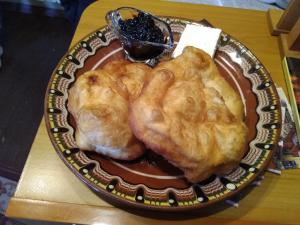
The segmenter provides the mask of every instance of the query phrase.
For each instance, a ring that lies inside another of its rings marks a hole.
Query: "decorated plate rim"
[[[59,156],[69,169],[82,181],[90,188],[94,191],[102,196],[109,202],[113,204],[121,202],[123,206],[126,205],[135,208],[155,210],[172,212],[175,211],[186,211],[203,208],[231,197],[241,191],[263,172],[265,167],[267,166],[271,159],[274,151],[270,150],[271,154],[268,155],[267,159],[264,160],[259,170],[243,183],[235,190],[231,191],[216,198],[208,201],[204,203],[200,203],[195,205],[185,205],[173,207],[171,206],[147,205],[125,199],[115,194],[110,193],[96,185],[83,175],[71,164],[63,154],[58,145],[51,130],[54,128],[50,126],[49,117],[50,112],[48,112],[49,95],[54,78],[59,68],[64,62],[69,54],[77,48],[80,47],[80,43],[90,38],[98,32],[103,31],[107,28],[107,24],[91,32],[77,42],[73,44],[59,62],[55,68],[52,74],[47,87],[44,104],[45,119],[47,131],[51,141],[55,149]],[[262,68],[269,79],[271,83],[270,89],[271,87],[274,91],[275,99],[279,105],[279,99],[278,94],[274,85],[272,78],[269,73],[263,65],[253,53],[243,44],[236,39],[222,31],[222,35],[227,35],[229,38],[238,43],[245,48],[245,52],[251,53],[250,54],[251,59],[256,61],[260,63]],[[183,23],[202,23],[192,20],[183,18],[175,17],[161,17],[167,21],[174,20],[175,23],[179,21]],[[281,126],[277,130],[273,143],[276,143],[279,137],[281,129]],[[281,112],[280,107],[277,107],[278,114],[280,118],[278,123],[281,125]],[[258,120],[257,123],[259,123],[261,119],[259,114],[256,112],[258,116]],[[257,138],[257,133],[252,141],[250,141],[249,144]],[[91,57],[94,55],[89,55],[84,61],[89,57]],[[251,88],[254,88],[251,81]],[[254,94],[257,99],[256,93]],[[109,45],[111,41],[109,41]]]

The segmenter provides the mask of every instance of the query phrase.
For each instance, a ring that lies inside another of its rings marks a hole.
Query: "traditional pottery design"
[[[63,58],[52,75],[45,98],[45,119],[50,138],[58,154],[64,162],[73,172],[77,176],[92,189],[110,201],[141,208],[170,211],[187,210],[204,207],[208,205],[228,198],[252,182],[267,165],[271,158],[273,149],[280,134],[281,126],[281,115],[279,101],[275,86],[269,74],[259,60],[242,44],[228,34],[222,33],[220,42],[215,57],[215,61],[220,72],[240,95],[245,107],[245,121],[249,129],[247,152],[238,167],[230,173],[223,176],[213,175],[208,179],[197,184],[188,183],[178,169],[169,164],[166,160],[150,151],[141,158],[132,162],[124,162],[112,160],[96,153],[86,152],[78,149],[74,138],[75,122],[67,109],[68,91],[78,76],[89,70],[100,68],[109,61],[123,57],[122,47],[114,34],[107,26],[90,34],[73,47]],[[177,41],[186,24],[191,21],[175,18],[161,18],[170,24],[174,37]]]

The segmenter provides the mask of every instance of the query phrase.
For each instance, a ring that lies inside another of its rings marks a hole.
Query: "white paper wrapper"
[[[201,49],[208,53],[211,57],[213,57],[216,50],[217,44],[221,33],[221,29],[208,27],[196,24],[187,24],[185,29],[181,36],[181,37],[177,46],[172,55],[174,58],[180,55],[185,47],[188,46],[193,46],[197,48]]]

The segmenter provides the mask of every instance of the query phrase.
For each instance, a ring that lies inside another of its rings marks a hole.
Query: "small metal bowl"
[[[110,28],[118,37],[122,44],[126,57],[130,60],[134,62],[142,62],[146,63],[150,65],[155,65],[160,57],[164,55],[172,50],[174,46],[173,37],[170,26],[164,21],[148,13],[141,10],[130,7],[122,7],[115,10],[109,11],[106,15],[106,20]],[[164,43],[159,43],[139,40],[131,37],[126,33],[121,30],[120,24],[120,20],[124,21],[138,16],[139,13],[143,13],[149,16],[153,19],[155,25],[161,30],[164,37]]]

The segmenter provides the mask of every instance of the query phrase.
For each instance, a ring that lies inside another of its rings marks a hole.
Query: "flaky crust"
[[[95,71],[89,71],[79,77],[69,91],[68,105],[68,109],[73,116],[76,122],[76,130],[75,137],[78,147],[84,150],[95,151],[116,159],[127,160],[131,160],[141,156],[144,152],[144,145],[135,138],[129,126],[128,119],[128,107],[129,101],[139,95],[145,81],[146,75],[150,69],[147,65],[129,63],[125,61],[121,60],[111,62],[105,65],[103,69]]]
[[[174,165],[182,170],[189,181],[196,182],[203,180],[213,173],[221,174],[227,172],[235,167],[244,155],[247,133],[247,128],[243,121],[244,114],[242,101],[238,95],[219,73],[211,57],[201,50],[191,47],[186,47],[182,55],[170,61],[161,63],[151,71],[151,79],[143,89],[139,97],[130,104],[129,121],[134,134],[155,152],[163,156]]]

